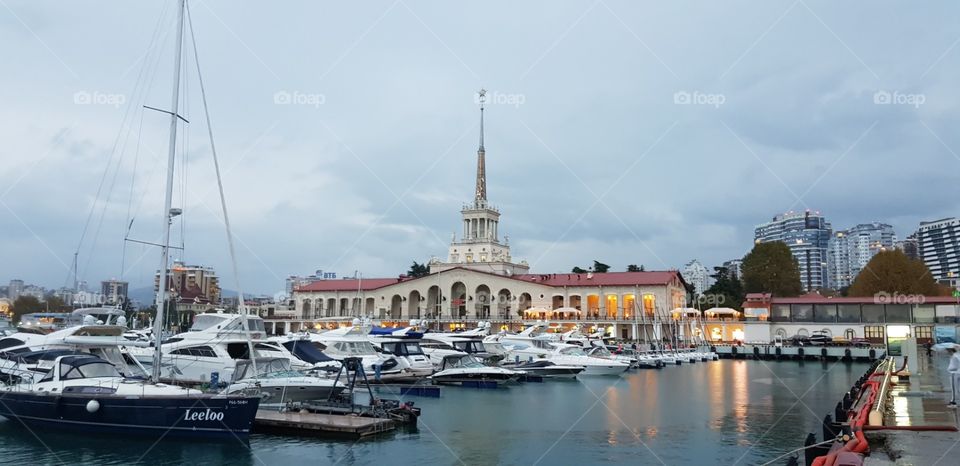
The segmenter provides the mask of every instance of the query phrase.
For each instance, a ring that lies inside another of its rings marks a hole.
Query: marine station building
[[[462,207],[462,233],[460,238],[453,237],[445,260],[433,259],[429,262],[429,274],[421,277],[342,279],[325,279],[295,287],[292,294],[300,319],[266,321],[267,330],[278,333],[343,325],[355,318],[364,317],[380,321],[382,325],[404,327],[411,319],[425,320],[435,328],[453,330],[474,327],[480,321],[490,322],[494,328],[517,330],[533,322],[547,320],[558,332],[579,324],[584,331],[604,330],[611,337],[641,340],[642,324],[668,318],[670,310],[686,306],[686,286],[678,271],[531,274],[528,263],[512,258],[508,236],[501,241],[499,210],[488,203],[483,132],[483,91],[481,91],[480,122],[480,139],[477,157],[475,192],[473,202]]]

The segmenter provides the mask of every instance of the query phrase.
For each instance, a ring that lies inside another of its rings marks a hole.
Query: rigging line
[[[190,12],[189,4],[186,4],[186,13],[194,55],[194,60],[198,74],[198,81],[201,98],[210,144],[212,158],[214,165],[224,221],[232,268],[238,295],[238,309],[243,317],[243,326],[249,349],[252,372],[257,375],[256,353],[251,341],[248,314],[248,310],[245,303],[245,296],[242,289],[237,264],[235,250],[224,193],[220,169],[216,151],[209,111],[204,88],[197,47],[192,22],[192,16]]]
[[[100,180],[95,198],[84,224],[80,238],[76,250],[77,253],[81,248],[87,232],[104,184],[111,167],[113,158],[116,153],[116,149],[123,133],[123,129],[129,115],[134,105],[130,105],[125,111],[121,123],[121,127],[114,141],[108,161]],[[132,95],[136,96],[142,82],[144,73],[145,66],[140,69],[134,84]],[[154,42],[161,23],[162,16],[158,20],[155,30],[149,45]]]
[[[144,112],[140,112],[140,120],[131,176],[130,189],[130,194],[128,200],[126,219],[125,223],[126,227],[124,234],[123,246],[122,244],[120,271],[119,279],[123,280],[125,269],[125,261],[127,241],[134,221],[131,217],[131,209],[133,204],[135,184],[140,148],[142,137],[142,129],[144,116]]]
[[[94,241],[90,248],[91,253],[82,273],[86,273],[93,255],[93,251],[102,225],[109,199],[115,185],[117,176],[122,165],[123,153],[132,130],[131,120],[138,106],[132,104],[125,109],[117,135],[115,139],[105,168],[99,184],[96,195],[84,224],[79,242],[75,251],[76,256],[81,250],[102,193],[104,185],[113,165],[114,156],[117,156],[116,166],[109,190],[101,214],[94,237]],[[145,100],[146,90],[144,84],[147,66],[146,62],[140,70],[134,84],[131,94],[133,103],[137,101],[137,96],[141,95],[141,100]],[[149,44],[151,47],[158,35],[162,18],[160,17],[156,25]],[[74,272],[75,281],[79,281],[78,272]],[[126,129],[126,137],[123,136]]]
[[[160,59],[165,48],[165,43],[158,47],[156,45],[167,9],[164,6],[148,46],[148,51],[143,58],[143,63],[140,75],[145,71],[149,77],[146,86],[142,88],[140,98],[134,97],[133,105],[139,109],[146,100],[146,93],[152,88],[156,75],[155,71],[159,66]],[[135,154],[133,171],[131,177],[131,186],[126,218],[124,226],[125,230],[124,239],[128,238],[133,226],[136,214],[139,210],[147,193],[147,189],[142,193],[138,201],[135,209],[131,210],[131,206],[135,195],[135,188],[136,174],[143,135],[142,129],[145,113],[141,110]],[[120,275],[121,279],[127,272],[125,263],[126,241],[123,241]],[[154,163],[144,178],[148,179],[156,169],[158,162],[154,159]],[[151,52],[155,52],[155,60],[151,60]],[[134,263],[139,263],[142,257]]]

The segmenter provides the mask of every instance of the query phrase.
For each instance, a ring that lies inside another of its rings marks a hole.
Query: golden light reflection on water
[[[733,413],[736,420],[737,433],[747,433],[747,425],[749,390],[749,382],[747,364],[743,361],[737,361],[733,369],[733,391],[732,396],[734,404],[734,409]]]

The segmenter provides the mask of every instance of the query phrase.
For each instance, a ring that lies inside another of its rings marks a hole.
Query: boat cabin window
[[[478,341],[455,341],[454,344],[455,348],[461,351],[469,353],[478,353],[485,352],[485,349],[483,343]]]
[[[171,351],[170,355],[186,355],[200,357],[217,357],[216,353],[211,347],[207,346],[196,346],[194,347],[182,348],[175,350]]]
[[[195,316],[194,321],[189,331],[202,331],[221,323],[225,320],[222,315],[211,314],[207,315],[202,314]]]
[[[0,350],[11,347],[18,346],[25,344],[25,341],[15,338],[9,337],[0,339]]]
[[[384,342],[382,345],[383,351],[389,354],[400,356],[419,355],[423,354],[420,344],[416,342]]]
[[[248,317],[249,329],[250,332],[265,332],[264,323],[261,319],[253,317]],[[237,318],[230,322],[228,325],[224,326],[223,330],[228,331],[237,331],[241,332],[244,331],[243,320],[242,318]]]

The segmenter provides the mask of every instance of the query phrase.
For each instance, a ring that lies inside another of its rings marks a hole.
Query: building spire
[[[486,91],[484,88],[479,91],[479,96],[478,100],[480,105],[480,132],[479,147],[477,155],[477,172],[475,198],[475,203],[478,207],[486,205],[487,197],[486,188],[485,165],[484,132],[483,120]]]

